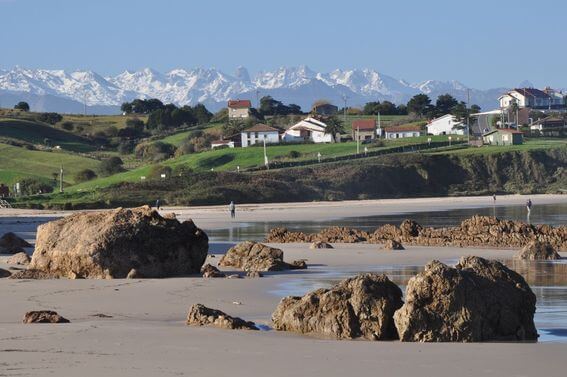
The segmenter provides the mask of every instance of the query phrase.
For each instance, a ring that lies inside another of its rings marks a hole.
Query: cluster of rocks
[[[287,297],[281,300],[272,317],[275,329],[338,339],[364,338],[372,340],[399,339],[403,341],[437,342],[446,341],[471,342],[500,340],[515,341],[536,341],[538,336],[533,322],[536,300],[535,295],[522,277],[498,262],[476,257],[463,257],[454,268],[437,261],[430,262],[423,271],[409,280],[406,290],[406,302],[402,304],[402,291],[384,275],[366,274],[345,280],[330,289],[320,289],[301,297]]]
[[[308,234],[300,232],[291,232],[285,228],[276,228],[271,230],[266,237],[266,241],[271,243],[310,242],[354,243],[361,242],[380,244],[392,240],[405,244],[428,246],[455,246],[466,247],[471,246],[522,247],[534,240],[547,243],[556,249],[562,251],[567,251],[567,226],[532,225],[516,221],[503,220],[493,217],[476,215],[463,221],[459,226],[441,228],[423,227],[414,221],[410,220],[404,220],[399,227],[388,224],[380,227],[371,233],[355,229],[336,227],[325,229],[315,234]]]
[[[187,318],[187,325],[196,326],[204,326],[215,327],[225,329],[236,329],[259,330],[253,322],[249,322],[237,317],[233,317],[219,310],[209,308],[201,304],[194,304],[190,309]]]
[[[72,278],[132,278],[136,277],[153,278],[193,274],[198,273],[208,254],[208,236],[190,220],[181,223],[174,218],[165,218],[147,206],[138,208],[130,209],[119,208],[114,211],[77,213],[61,219],[44,224],[38,227],[35,249],[27,272],[20,274],[29,277],[48,275],[55,278],[61,277]]]
[[[57,312],[48,310],[41,310],[39,311],[34,311],[26,312],[23,319],[23,324],[42,323],[69,323],[69,320],[59,315]]]
[[[25,252],[24,248],[32,247],[33,246],[23,239],[12,232],[9,232],[0,237],[0,254],[15,254]]]
[[[268,271],[281,271],[293,269],[304,269],[308,267],[303,259],[289,263],[284,261],[284,255],[282,250],[265,245],[261,243],[250,241],[245,241],[229,249],[225,255],[220,259],[218,265],[224,267],[231,267],[240,269],[248,272],[257,271],[261,272]]]
[[[518,253],[516,257],[523,260],[554,260],[561,259],[561,257],[550,243],[546,242],[542,242],[535,240],[529,243]]]

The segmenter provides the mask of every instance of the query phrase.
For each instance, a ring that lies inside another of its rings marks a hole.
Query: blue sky
[[[550,85],[567,88],[567,51],[564,47],[567,40],[567,2],[563,0],[548,0],[544,2],[517,0],[513,2],[479,0],[383,1],[359,0],[342,1],[294,0],[279,1],[259,0],[218,1],[80,0],[0,0],[0,68],[10,68],[16,65],[33,68],[91,69],[103,74],[115,74],[127,69],[151,67],[163,72],[173,68],[215,67],[231,74],[238,65],[246,66],[251,72],[285,66],[305,64],[315,70],[328,71],[337,68],[373,68],[387,74],[413,82],[427,79],[458,80],[471,87],[484,88],[516,85],[527,79],[537,86]]]

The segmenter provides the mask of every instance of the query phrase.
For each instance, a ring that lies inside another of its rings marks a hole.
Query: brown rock
[[[282,299],[272,316],[273,323],[276,330],[297,332],[326,338],[343,339],[364,338],[370,340],[385,340],[398,338],[393,319],[394,312],[402,306],[402,291],[384,275],[370,274],[362,274],[355,277],[344,280],[330,289],[319,289],[300,297],[290,296]]]
[[[32,247],[32,245],[12,232],[10,232],[3,235],[0,239],[0,254],[15,254],[24,251],[23,248],[28,247]]]
[[[385,242],[382,248],[382,249],[389,250],[405,250],[405,249],[401,243],[397,241],[390,239]]]
[[[547,242],[533,241],[528,244],[515,256],[519,259],[530,260],[554,260],[561,259],[561,257],[555,250],[551,244]]]
[[[191,221],[180,222],[174,219],[165,219],[156,211],[147,206],[133,209],[117,209],[113,211],[79,213],[39,226],[37,234],[36,247],[29,268],[41,271],[57,277],[68,277],[74,274],[87,278],[125,278],[132,269],[147,278],[164,277],[197,273],[204,262],[208,252],[208,236]]]
[[[471,342],[505,340],[509,341],[528,340],[537,340],[537,333],[533,321],[536,299],[529,286],[521,276],[498,262],[476,257],[463,257],[454,269],[438,261],[431,262],[425,267],[425,271],[411,278],[407,284],[405,304],[395,313],[394,319],[401,341],[442,342]]]
[[[206,278],[218,278],[225,277],[225,274],[219,270],[219,269],[214,266],[210,264],[207,264],[202,267],[200,271],[203,277]]]
[[[257,271],[249,271],[246,273],[246,277],[249,278],[260,278],[264,276],[261,272]]]
[[[142,277],[140,273],[139,273],[137,269],[133,268],[128,272],[128,273],[126,277],[128,279],[138,279]]]
[[[307,264],[305,259],[301,259],[299,260],[295,260],[290,263],[289,264],[289,268],[292,269],[307,269]]]
[[[42,310],[40,311],[31,311],[26,313],[23,319],[23,324],[40,323],[69,323],[69,320],[61,316],[57,312],[46,310]]]
[[[7,261],[8,264],[23,265],[27,265],[30,263],[31,259],[25,252],[19,252],[19,253],[12,255]]]
[[[249,241],[245,241],[229,249],[225,255],[219,261],[219,266],[240,268],[245,271],[279,271],[289,269],[289,265],[283,261],[283,251],[279,249],[270,247],[260,243]]]
[[[187,325],[198,326],[207,326],[216,327],[224,329],[237,329],[258,330],[254,323],[242,320],[241,318],[231,316],[219,310],[208,308],[201,304],[194,304],[190,309],[187,318]]]
[[[315,241],[310,245],[310,249],[332,249],[333,247],[332,245],[326,242],[320,241]]]

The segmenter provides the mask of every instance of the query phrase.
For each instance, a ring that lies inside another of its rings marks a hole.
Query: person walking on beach
[[[234,219],[235,217],[235,205],[234,201],[231,201],[229,205],[229,209],[231,217],[232,218]]]
[[[155,206],[159,212],[160,209],[160,201],[161,200],[157,199],[155,205]]]
[[[493,202],[495,205],[496,201],[496,193],[494,193],[492,197],[493,197]]]
[[[528,216],[531,213],[532,203],[531,199],[528,199],[526,203],[527,210],[528,212]]]

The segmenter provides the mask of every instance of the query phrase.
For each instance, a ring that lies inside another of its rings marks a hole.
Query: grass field
[[[33,151],[22,148],[0,143],[0,182],[7,184],[12,184],[25,177],[35,177],[52,181],[54,173],[58,173],[62,165],[64,169],[64,182],[67,184],[73,184],[75,174],[82,169],[91,169],[96,171],[99,165],[99,161],[59,151],[48,152],[44,151]]]
[[[567,139],[526,139],[522,145],[505,146],[485,145],[481,147],[472,147],[444,152],[433,152],[430,154],[443,154],[466,155],[477,155],[501,153],[514,151],[545,150],[558,147],[567,147]]]

